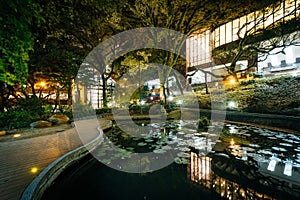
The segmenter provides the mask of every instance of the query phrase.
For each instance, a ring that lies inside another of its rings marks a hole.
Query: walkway
[[[82,146],[82,142],[75,128],[74,128],[54,134],[9,142],[4,142],[0,143],[0,200],[15,200],[19,199],[23,191],[30,182],[49,164],[62,155],[78,147]],[[97,135],[96,127],[99,125],[91,120],[86,120],[87,125],[85,131],[93,136]],[[108,121],[101,120],[100,125],[106,125]],[[36,173],[30,171],[34,167],[38,169]],[[94,137],[88,137],[91,141]]]

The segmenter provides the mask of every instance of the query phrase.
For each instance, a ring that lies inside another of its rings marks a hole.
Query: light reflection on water
[[[177,187],[176,192],[181,187],[197,187],[200,191],[204,188],[213,194],[214,198],[219,197],[227,199],[291,199],[300,198],[300,138],[298,135],[290,134],[242,125],[238,125],[226,124],[220,137],[216,134],[194,129],[195,122],[179,121],[167,122],[162,129],[159,123],[150,123],[142,122],[143,126],[149,126],[153,128],[152,131],[140,138],[122,132],[118,127],[114,127],[107,135],[111,142],[118,146],[122,150],[114,151],[107,146],[105,147],[101,146],[95,151],[98,156],[103,157],[102,161],[108,166],[119,160],[124,161],[135,153],[146,152],[152,151],[159,156],[166,154],[175,152],[173,164],[157,172],[140,175],[121,174],[112,170],[107,170],[107,168],[97,168],[96,171],[103,170],[110,171],[104,174],[115,176],[120,175],[124,181],[125,177],[130,176],[132,180],[140,180],[142,176],[146,180],[151,180],[151,176],[159,183],[158,178],[164,180],[168,178],[164,174],[172,174],[170,186]],[[150,158],[145,158],[145,166],[141,165],[141,167],[151,167]],[[165,196],[162,194],[157,194],[159,191],[152,190],[148,195],[158,195]],[[194,199],[198,195],[193,189],[193,194],[189,199]],[[95,183],[102,185],[102,176]],[[142,184],[138,186],[141,191],[146,191]],[[128,186],[124,184],[122,187],[114,189],[120,190]],[[156,189],[166,187],[165,185],[158,185]],[[187,179],[183,181],[181,177],[186,177],[185,173],[187,173]],[[89,176],[93,177],[93,175],[84,175]]]
[[[240,125],[226,124],[220,137],[214,133],[203,132],[194,128],[195,122],[185,121],[175,121],[166,124],[164,128],[152,131],[147,135],[142,135],[146,138],[145,141],[138,138],[130,138],[133,140],[138,141],[137,146],[141,146],[158,154],[166,153],[169,149],[179,151],[174,160],[176,164],[188,164],[188,168],[190,180],[207,188],[225,198],[230,199],[269,198],[270,194],[275,199],[278,192],[284,195],[298,196],[300,191],[300,177],[299,173],[300,161],[300,136],[248,126]],[[158,127],[162,127],[160,123],[143,123],[143,126]],[[116,144],[120,143],[120,138],[115,140]],[[118,133],[118,128],[113,133]],[[260,187],[266,189],[260,191]],[[109,137],[114,138],[114,134]],[[216,147],[221,145],[221,149]],[[135,145],[134,149],[138,149]],[[271,192],[264,192],[267,190]]]

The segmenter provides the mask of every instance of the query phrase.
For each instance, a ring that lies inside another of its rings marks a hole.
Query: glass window
[[[256,20],[255,18],[256,29],[263,29],[264,25],[264,18],[263,11],[256,11]]]
[[[255,12],[248,14],[247,17],[247,32],[254,32],[256,28],[255,23]]]
[[[222,25],[220,28],[220,45],[222,45],[226,43],[226,39],[225,41],[226,37],[226,30],[225,25]]]
[[[226,24],[226,43],[228,43],[232,42],[232,22],[230,22]]]
[[[233,42],[234,40],[238,40],[238,36],[239,26],[239,19],[235,19],[232,24],[233,28],[232,38]]]
[[[265,8],[264,17],[264,28],[266,28],[273,24],[273,19],[274,21],[273,16],[274,18],[273,8],[271,7],[267,8]]]
[[[295,0],[286,0],[285,3],[285,7],[284,14],[287,18],[291,18],[290,17],[291,14],[293,18],[294,16],[294,12],[293,14],[295,7]]]
[[[210,60],[210,50],[211,52],[210,43],[211,45],[210,38],[210,31],[208,31],[210,30],[206,31],[206,36],[205,43],[206,41],[205,46],[205,52],[206,58],[205,62],[207,63],[210,62],[211,58]]]
[[[186,55],[187,61],[189,64],[190,60],[190,38],[188,38],[186,42]]]
[[[215,47],[221,46],[220,45],[220,28],[219,27],[215,29],[214,34],[215,35],[214,40]]]
[[[283,7],[283,3],[281,3],[279,7],[275,8],[274,9],[274,23],[278,23],[283,21],[283,14],[284,10]]]
[[[246,32],[247,20],[246,16],[244,16],[240,18],[240,31],[239,36],[243,38],[245,36]]]

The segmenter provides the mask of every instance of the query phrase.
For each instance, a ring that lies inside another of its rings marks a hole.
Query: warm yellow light
[[[21,134],[15,134],[12,136],[16,138],[21,136]]]
[[[236,80],[232,78],[232,80],[231,78],[229,82],[231,83],[229,84],[233,84],[237,81]]]
[[[232,147],[235,143],[233,139],[232,140],[231,138],[230,144]]]
[[[38,168],[36,167],[32,167],[34,168],[31,168],[30,172],[32,173],[36,173],[38,170]]]
[[[45,87],[46,85],[47,84],[43,81],[41,81],[40,84],[41,87]]]

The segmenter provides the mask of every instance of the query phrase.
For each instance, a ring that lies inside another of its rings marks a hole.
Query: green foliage
[[[205,117],[207,116],[202,116],[198,121],[198,129],[201,131],[207,131],[208,129],[209,124],[210,126],[210,122],[209,118]]]
[[[146,99],[148,95],[149,91],[149,90],[148,86],[142,85],[144,86],[142,86],[135,90],[131,96],[131,99]]]
[[[1,53],[0,62],[0,81],[5,82],[10,85],[14,85],[17,83],[25,84],[28,70],[27,64],[29,60],[29,54],[33,49],[34,36],[33,29],[33,23],[36,28],[41,20],[39,13],[40,8],[38,4],[30,0],[17,0],[15,1],[1,1],[0,12],[1,14],[0,19],[0,27],[1,25],[0,34],[0,55]]]
[[[134,104],[129,107],[129,112],[131,115],[142,114],[148,114],[149,112],[149,106],[147,105],[140,105]]]
[[[99,109],[96,109],[96,114],[98,115],[110,113],[112,112],[112,109],[110,108],[103,108]]]
[[[233,99],[238,105],[238,109],[244,111],[248,112],[269,113],[286,114],[290,114],[294,115],[298,112],[293,109],[299,106],[299,92],[300,85],[297,78],[289,76],[280,76],[282,77],[270,78],[258,79],[252,82],[245,83],[238,87],[234,90],[230,91],[226,91],[226,95],[227,99]]]
[[[168,103],[164,104],[164,107],[167,113],[169,113],[177,109],[178,107],[178,105],[174,102],[166,102]]]
[[[299,115],[300,99],[300,95],[299,91],[300,87],[299,78],[294,77],[290,76],[279,76],[281,77],[258,79],[254,81],[246,81],[239,85],[231,87],[226,87],[226,99],[222,99],[223,97],[221,94],[220,96],[216,95],[214,97],[214,106],[218,101],[220,105],[224,102],[232,101],[236,104],[235,110],[247,112],[268,113],[280,114],[293,115]],[[201,95],[201,91],[197,91],[197,95],[200,103],[200,108],[207,109],[211,109],[211,102],[210,95],[202,94]],[[214,109],[218,109],[215,105]]]
[[[44,109],[43,104],[42,100],[35,97],[31,98],[25,99],[19,102],[18,106],[6,112],[2,113],[0,113],[0,128],[10,129],[15,128],[20,128],[27,127],[33,122],[41,119],[45,119],[48,117],[45,113],[45,107]]]

